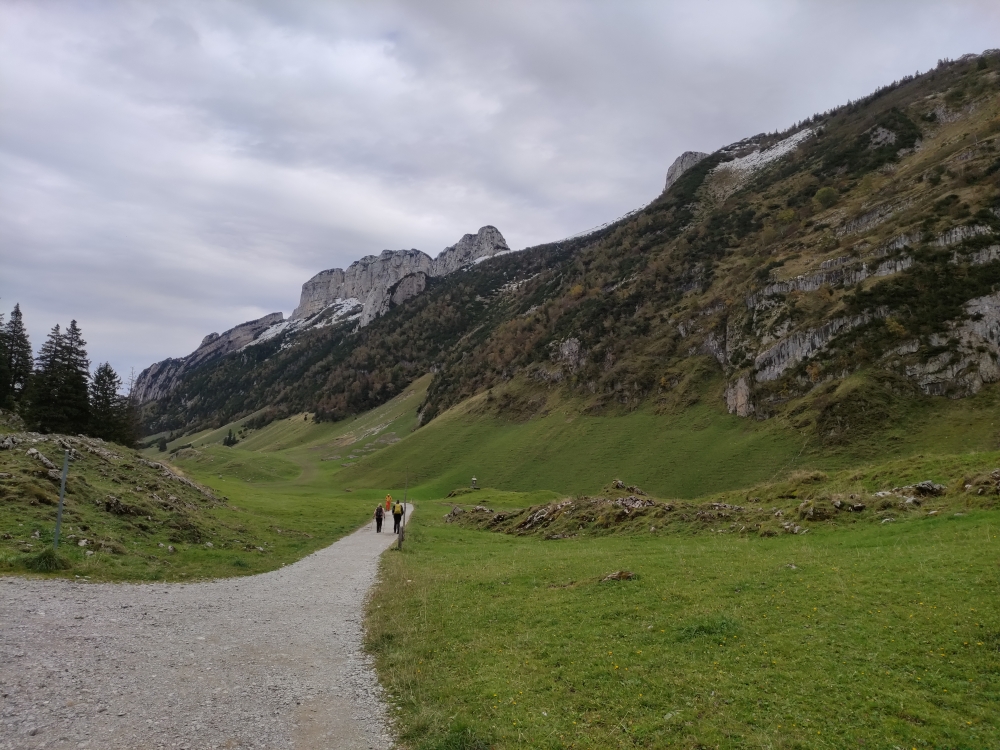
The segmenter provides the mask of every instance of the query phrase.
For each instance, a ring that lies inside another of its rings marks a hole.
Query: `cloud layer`
[[[51,325],[79,319],[95,360],[109,360],[122,372],[191,351],[204,335],[275,310],[291,311],[302,283],[315,273],[388,248],[417,247],[433,255],[484,224],[495,224],[515,248],[576,234],[648,202],[659,193],[667,166],[683,150],[710,151],[748,135],[781,128],[948,57],[1000,45],[1000,8],[993,2],[796,3],[792,2],[619,3],[536,0],[529,2],[123,2],[10,2],[0,5],[0,311],[20,301],[36,348]]]

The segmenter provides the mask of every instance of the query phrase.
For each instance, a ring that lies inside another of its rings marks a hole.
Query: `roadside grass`
[[[558,542],[464,529],[441,521],[448,504],[424,502],[413,517],[404,551],[384,555],[380,581],[368,609],[367,643],[396,712],[403,743],[412,748],[471,747],[605,748],[622,747],[1000,747],[1000,602],[995,595],[1000,581],[1000,511],[975,510],[971,513],[770,538],[727,535],[582,537]],[[600,582],[608,574],[624,568],[637,574],[634,580]]]
[[[58,500],[58,481],[26,454],[24,442],[15,450],[0,451],[0,572],[31,573],[96,580],[186,580],[261,573],[291,563],[362,526],[371,511],[365,497],[330,492],[320,484],[300,481],[301,469],[296,463],[279,457],[234,453],[220,447],[212,449],[218,456],[199,454],[202,459],[184,467],[188,476],[217,491],[213,499],[192,487],[164,476],[160,470],[142,463],[137,453],[109,444],[106,457],[79,450],[79,458],[70,464],[59,552],[68,567],[57,566],[38,555],[52,548]],[[52,441],[34,445],[54,459],[60,458]]]

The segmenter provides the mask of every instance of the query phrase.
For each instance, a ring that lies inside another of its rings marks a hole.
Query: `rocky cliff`
[[[365,326],[388,309],[391,304],[399,304],[424,290],[427,278],[444,276],[470,264],[510,250],[500,232],[494,226],[484,226],[475,235],[466,233],[458,243],[445,249],[434,259],[419,250],[386,250],[377,256],[366,256],[350,265],[346,270],[338,268],[322,271],[303,285],[299,304],[291,316],[291,320],[303,320],[318,314],[332,305],[353,299],[361,306],[359,326]]]
[[[686,172],[692,167],[709,156],[707,153],[690,151],[686,151],[679,156],[671,165],[667,170],[664,191],[665,192]]]
[[[157,363],[143,370],[136,380],[134,387],[139,403],[145,403],[162,397],[169,394],[186,373],[251,343],[269,328],[283,321],[283,313],[275,312],[258,319],[241,324],[220,334],[212,333],[206,336],[195,351],[183,358],[171,358]]]
[[[484,226],[475,234],[466,234],[454,245],[447,247],[434,259],[420,250],[385,250],[379,255],[366,256],[346,268],[322,271],[303,285],[299,305],[287,321],[280,312],[236,326],[222,334],[213,333],[206,336],[197,350],[185,357],[161,361],[145,369],[138,377],[135,386],[140,405],[169,395],[188,373],[212,361],[250,345],[268,340],[280,334],[292,335],[304,329],[346,320],[357,320],[358,328],[366,326],[393,306],[402,304],[425,290],[428,278],[439,277],[510,250],[499,230],[492,226]]]

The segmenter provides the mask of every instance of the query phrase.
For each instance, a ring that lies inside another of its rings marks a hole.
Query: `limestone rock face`
[[[367,256],[352,264],[346,269],[331,269],[319,273],[303,285],[299,304],[291,316],[292,321],[308,318],[320,312],[338,300],[355,299],[363,306],[358,326],[363,327],[388,310],[391,301],[396,305],[424,290],[427,278],[443,276],[483,259],[509,251],[506,241],[496,227],[484,226],[476,235],[466,233],[458,243],[445,249],[434,259],[419,250],[386,250],[377,256]],[[404,278],[413,276],[413,280],[401,285]]]
[[[681,154],[671,165],[668,169],[666,176],[664,191],[668,190],[681,176],[685,172],[710,155],[702,152],[687,151]]]
[[[427,282],[427,276],[423,273],[415,273],[404,277],[394,288],[390,300],[391,305],[399,305],[411,298],[416,296],[425,290]]]
[[[971,300],[965,306],[967,317],[953,323],[950,335],[933,334],[930,338],[930,346],[944,347],[951,338],[959,343],[954,350],[948,350],[924,362],[914,363],[906,367],[906,375],[915,380],[925,394],[963,397],[975,394],[987,383],[1000,381],[1000,292]]]
[[[137,378],[134,387],[140,404],[157,399],[169,394],[182,375],[208,362],[242,348],[253,341],[268,328],[283,321],[283,313],[275,312],[258,319],[241,324],[221,334],[213,333],[205,337],[197,350],[183,358],[164,360],[145,369]]]
[[[466,234],[456,244],[446,248],[434,259],[419,250],[385,250],[379,255],[365,256],[345,269],[334,268],[321,272],[303,284],[299,305],[287,321],[280,312],[237,326],[221,334],[212,333],[205,337],[197,350],[185,357],[166,359],[147,368],[137,378],[135,386],[139,404],[167,396],[188,372],[222,356],[281,334],[291,334],[302,329],[347,320],[357,320],[358,327],[363,327],[387,311],[424,291],[430,278],[443,276],[485,259],[511,250],[498,229],[485,225],[475,234]]]
[[[747,378],[744,376],[737,379],[735,383],[730,384],[727,388],[725,394],[729,414],[735,414],[740,417],[747,417],[754,413],[755,409],[752,399],[752,391]]]

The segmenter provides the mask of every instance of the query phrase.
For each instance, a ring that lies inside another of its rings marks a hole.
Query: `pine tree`
[[[80,330],[74,319],[64,334],[58,325],[54,326],[39,352],[35,369],[29,381],[27,419],[37,429],[46,432],[77,434],[87,431],[89,424],[89,362]]]
[[[90,385],[90,423],[88,434],[106,440],[120,443],[125,432],[125,398],[120,394],[121,380],[108,362],[97,367]]]
[[[10,380],[12,396],[16,403],[21,401],[33,369],[34,363],[30,342],[24,326],[19,304],[15,304],[5,328],[5,336],[9,359]]]
[[[90,364],[85,347],[86,343],[78,326],[76,320],[72,320],[64,335],[66,369],[63,378],[62,408],[67,422],[67,432],[72,434],[85,433],[89,427],[89,368]]]
[[[136,377],[134,367],[130,372],[127,387],[127,391],[123,401],[122,423],[118,441],[122,445],[129,447],[137,447],[141,429],[140,420],[140,414],[136,398],[135,387]]]
[[[3,324],[3,314],[0,312],[0,408],[5,408],[12,405],[10,359],[10,353],[7,338],[6,330]]]
[[[33,428],[43,431],[59,430],[63,425],[58,409],[59,393],[57,373],[62,369],[61,360],[64,348],[61,327],[57,324],[50,331],[48,336],[39,351],[34,370],[30,376],[26,392],[26,418]]]

